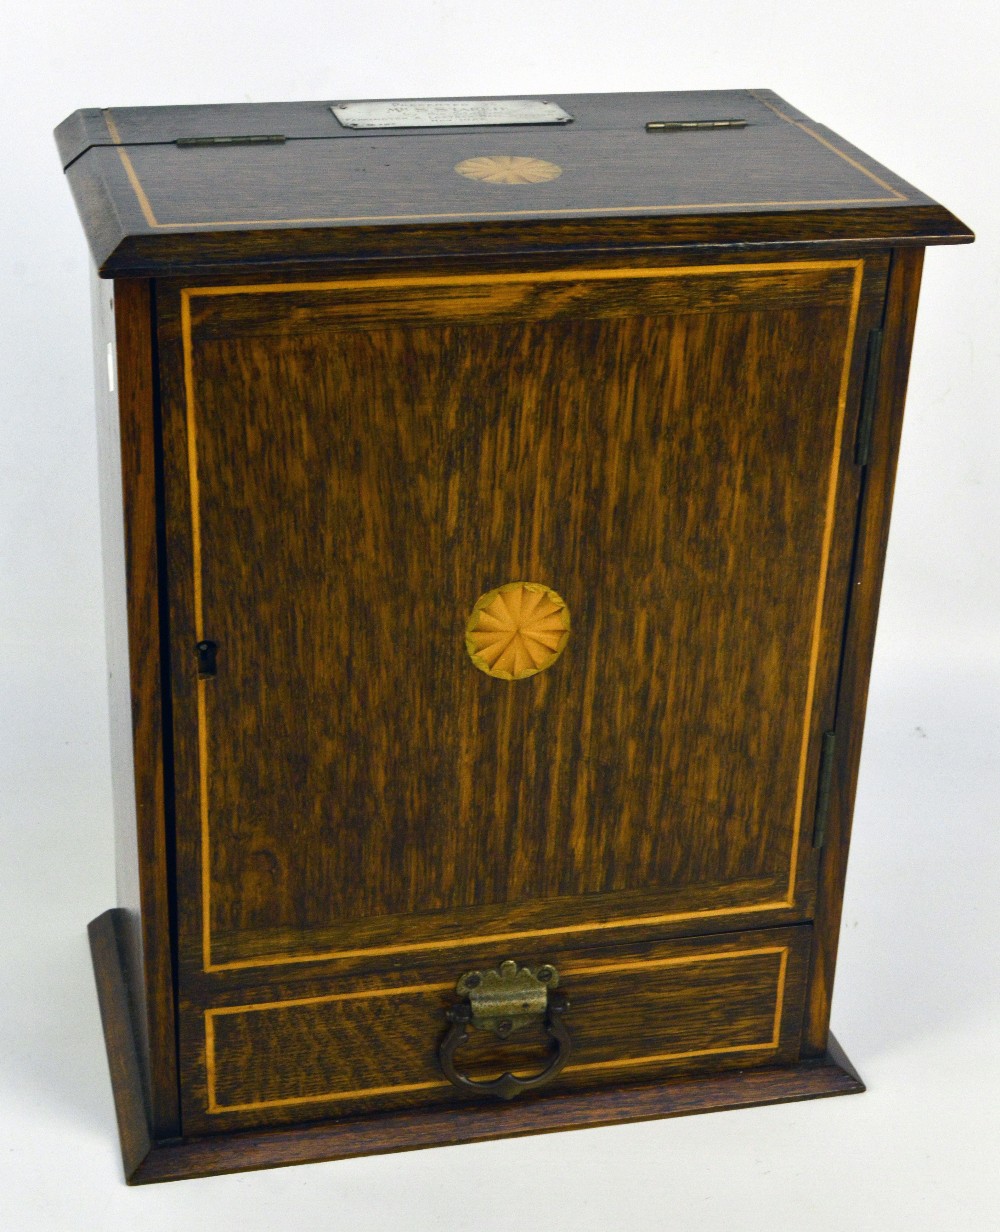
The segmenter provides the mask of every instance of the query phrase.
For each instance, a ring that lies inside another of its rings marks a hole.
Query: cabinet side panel
[[[893,252],[886,299],[882,358],[876,401],[870,460],[864,477],[854,561],[851,604],[847,620],[836,721],[838,738],[829,809],[829,823],[820,867],[814,946],[803,1047],[804,1055],[821,1055],[827,1047],[832,990],[839,937],[847,860],[880,595],[889,530],[891,508],[924,250],[898,249]]]
[[[119,398],[115,330],[114,287],[92,271],[91,278],[99,478],[108,687],[117,902],[121,910],[119,939],[128,973],[132,1017],[147,1100],[149,1081],[148,1028],[144,1011],[145,987],[141,925],[136,796],[133,786],[134,777],[128,661],[125,541]]]
[[[154,1138],[178,1133],[173,983],[169,914],[160,678],[155,422],[150,285],[141,281],[104,282],[93,276],[93,295],[109,699],[118,906],[124,910],[122,940],[137,1041]]]

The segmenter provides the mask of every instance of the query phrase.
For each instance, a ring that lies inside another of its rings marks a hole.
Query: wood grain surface
[[[150,229],[319,225],[334,226],[593,214],[727,211],[747,213],[759,208],[895,206],[928,200],[867,168],[816,141],[800,129],[762,115],[759,123],[745,129],[665,136],[647,133],[639,123],[628,131],[522,128],[516,132],[483,130],[471,135],[451,132],[366,136],[340,142],[292,141],[275,145],[198,147],[157,144],[92,149],[86,157],[103,163],[109,180],[120,161]],[[472,177],[457,169],[503,157],[557,169],[543,178],[500,181]]]
[[[792,903],[802,813],[815,769],[814,729],[837,667],[821,633],[840,629],[847,556],[831,552],[837,516],[852,518],[857,479],[840,462],[862,282],[859,264],[820,269],[762,269],[766,309],[743,310],[744,287],[756,273],[704,270],[625,280],[645,309],[659,280],[685,311],[625,316],[626,289],[601,276],[590,303],[585,284],[531,283],[524,320],[481,328],[470,316],[470,287],[420,289],[442,319],[432,327],[327,327],[334,290],[314,290],[320,324],[309,332],[308,288],[259,296],[272,306],[272,329],[258,331],[256,294],[199,294],[186,362],[166,330],[162,344],[187,374],[165,406],[175,543],[192,547],[172,575],[181,875],[206,904],[207,966],[254,962],[260,934],[298,932],[301,955],[315,955],[311,934],[343,925],[340,948],[369,943],[368,922],[384,915],[394,942],[463,936],[457,909],[540,903],[541,927],[565,919],[565,900],[545,918],[547,900],[659,891],[662,912],[704,886],[703,911],[725,910],[713,889],[755,880],[760,903]],[[469,605],[492,584],[527,575],[557,587],[574,613],[574,636],[556,667],[528,681],[502,685],[473,670],[461,644]],[[204,635],[220,644],[218,676],[198,682],[192,645]],[[236,304],[230,337],[200,340],[200,323]],[[379,286],[378,305],[393,317],[390,288]],[[477,294],[491,316],[488,278]],[[784,280],[793,306],[779,308]],[[501,279],[503,313],[513,313]]]
[[[134,986],[139,970],[131,954],[135,924],[124,907],[106,911],[89,924],[88,932],[125,1174],[128,1179],[148,1154],[155,1139],[150,1122],[149,1089],[146,1029],[141,1020],[142,988]]]
[[[532,1093],[511,1103],[470,1101],[449,1106],[345,1117],[288,1127],[155,1140],[150,1136],[139,1069],[124,965],[116,934],[122,913],[116,908],[92,922],[89,932],[127,1182],[140,1184],[244,1170],[520,1135],[859,1092],[865,1088],[832,1036],[824,1056],[798,1063],[676,1077],[657,1082],[614,1084],[595,1090]]]
[[[138,1050],[154,1134],[168,1136],[179,1128],[171,931],[171,866],[173,844],[166,799],[160,609],[160,519],[157,458],[159,446],[154,389],[152,288],[147,282],[126,280],[110,284],[92,276],[101,514],[116,861],[117,903],[126,912],[118,920],[118,938],[126,955]]]
[[[924,253],[900,250],[893,255],[885,306],[883,356],[878,387],[870,464],[866,467],[856,540],[850,608],[845,630],[844,651],[837,710],[838,751],[834,766],[828,833],[821,864],[816,929],[804,1046],[807,1055],[821,1055],[828,1035],[848,855],[882,579],[888,543],[890,515]]]
[[[208,1132],[398,1107],[463,1103],[474,1097],[451,1087],[441,1072],[436,1053],[447,1028],[445,1010],[456,1001],[457,967],[443,961],[392,981],[369,979],[363,987],[320,980],[290,988],[258,987],[247,1001],[227,996],[198,1015],[199,1057],[185,1070],[185,1124],[188,1132]],[[601,1087],[617,1081],[640,1081],[707,1068],[745,1067],[791,1060],[797,1056],[811,928],[796,927],[628,947],[606,947],[574,954],[546,951],[560,972],[560,987],[571,1003],[563,1018],[574,1040],[570,1063],[550,1086],[553,1091]],[[489,1032],[473,1030],[458,1054],[458,1066],[475,1078],[490,1079],[508,1070],[526,1075],[544,1068],[552,1046],[542,1023],[525,1026],[503,1042]],[[480,955],[477,966],[496,965],[492,954]]]
[[[155,1146],[129,1179],[133,1185],[446,1145],[695,1114],[864,1092],[865,1087],[832,1036],[824,1056],[799,1063],[758,1069],[712,1072],[659,1082],[614,1085],[598,1090],[545,1095],[544,1091],[503,1106],[499,1104],[408,1110],[380,1115],[348,1117],[291,1127],[208,1135]]]
[[[68,118],[55,135],[98,265],[105,274],[178,272],[225,262],[415,254],[429,247],[438,253],[610,244],[774,243],[839,241],[962,242],[972,234],[946,210],[839,137],[767,90],[563,96],[554,99],[575,117],[568,125],[358,131],[340,127],[325,102],[283,104],[86,110]],[[467,178],[454,168],[482,160],[522,159],[559,167],[559,175],[532,182],[500,183]],[[710,119],[737,115],[748,121],[742,128],[656,133],[645,130],[648,120]],[[177,140],[257,134],[286,137],[269,144],[176,145]]]

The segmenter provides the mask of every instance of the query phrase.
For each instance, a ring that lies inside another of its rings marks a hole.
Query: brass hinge
[[[174,144],[179,147],[196,146],[223,146],[257,144],[275,144],[284,143],[287,139],[284,135],[274,134],[259,135],[187,137],[175,139]]]
[[[727,119],[704,120],[651,121],[646,123],[645,128],[647,132],[743,128],[747,126],[747,120],[740,118],[731,118]]]
[[[883,336],[883,330],[879,328],[870,331],[868,339],[865,368],[855,449],[855,463],[859,466],[867,466],[870,456],[876,397],[880,370]]]
[[[458,982],[456,991],[469,999],[471,1024],[478,1029],[493,1032],[501,1039],[535,1019],[543,1018],[547,1010],[550,990],[557,988],[559,978],[556,969],[548,963],[535,969],[520,966],[514,960],[506,960],[493,970],[467,972]]]
[[[823,732],[813,837],[813,848],[821,848],[825,841],[833,775],[836,735],[834,731]]]

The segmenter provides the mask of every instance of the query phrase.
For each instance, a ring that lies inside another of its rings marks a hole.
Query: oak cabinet
[[[866,688],[923,248],[973,238],[948,212],[766,91],[338,106],[327,103],[77,112],[56,133],[93,250],[121,899],[90,930],[128,1178],[140,1181],[858,1090],[860,1082],[829,1036],[829,1008]]]

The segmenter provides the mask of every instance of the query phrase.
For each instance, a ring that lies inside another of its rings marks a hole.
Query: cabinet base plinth
[[[463,1105],[445,1109],[412,1110],[309,1123],[290,1128],[238,1132],[155,1143],[150,1135],[139,1057],[118,936],[125,913],[115,908],[101,915],[88,926],[127,1182],[139,1184],[532,1134],[631,1122],[861,1092],[866,1088],[831,1035],[825,1055],[787,1066],[708,1074],[649,1084],[609,1087],[584,1093],[539,1094],[508,1104]]]

